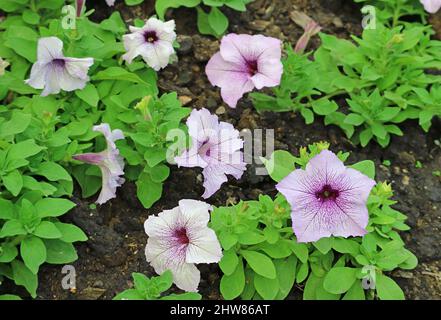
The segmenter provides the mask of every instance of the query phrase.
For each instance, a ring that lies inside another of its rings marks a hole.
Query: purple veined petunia
[[[90,164],[96,165],[100,168],[102,175],[102,189],[96,203],[103,204],[109,200],[116,197],[116,189],[123,184],[125,180],[120,176],[124,175],[124,160],[120,155],[115,143],[116,140],[124,139],[124,135],[122,131],[118,129],[112,131],[110,127],[107,123],[92,127],[94,131],[102,133],[106,139],[107,147],[104,151],[97,153],[88,153],[76,155],[73,156],[74,159],[80,161]]]
[[[421,0],[419,1],[423,4],[426,11],[433,14],[437,12],[441,9],[441,0]]]
[[[260,89],[264,87],[273,87],[279,85],[283,71],[283,66],[281,62],[281,50],[282,44],[280,40],[262,35],[228,34],[222,38],[220,46],[220,51],[213,55],[206,66],[206,73],[211,84],[221,88],[221,95],[224,102],[232,108],[235,108],[239,99],[246,93],[251,91],[255,88]]]
[[[200,110],[193,110],[187,120],[187,124],[191,141],[191,147],[182,154],[174,159],[179,167],[199,167],[203,168],[204,183],[205,191],[202,197],[206,199],[215,193],[227,179],[227,174],[231,175],[239,180],[246,169],[246,164],[243,159],[243,141],[239,136],[239,131],[234,128],[231,124],[224,122],[219,122],[218,117],[212,114],[206,109]]]
[[[375,186],[376,182],[355,169],[345,167],[342,161],[331,151],[324,150],[307,163],[306,170],[296,169],[276,185],[277,190],[283,194],[291,205],[292,215],[292,226],[298,242],[313,242],[325,237],[336,236],[348,237],[365,235],[369,217],[366,203],[371,190]]]
[[[145,221],[144,228],[149,238],[146,247],[145,252],[147,261],[151,264],[157,273],[161,274],[169,269],[172,273],[174,282],[180,289],[192,292],[196,292],[200,281],[200,273],[195,264],[202,263],[216,263],[220,261],[222,257],[222,250],[216,235],[214,231],[207,226],[210,216],[211,206],[204,202],[184,199],[179,201],[179,206],[172,209],[163,211],[157,216],[151,216]]]
[[[131,33],[123,36],[124,45],[127,52],[123,55],[123,59],[130,64],[136,56],[141,56],[150,67],[157,71],[167,66],[171,57],[175,52],[173,47],[173,43],[176,39],[175,26],[174,20],[164,22],[154,17],[150,17],[142,28],[131,26],[129,28]]]
[[[93,58],[78,58],[64,57],[63,52],[63,42],[56,37],[39,38],[37,52],[37,60],[32,66],[30,78],[24,81],[34,89],[44,89],[41,95],[46,96],[50,94],[58,94],[60,90],[71,91],[84,88],[89,80],[88,71],[94,62]]]

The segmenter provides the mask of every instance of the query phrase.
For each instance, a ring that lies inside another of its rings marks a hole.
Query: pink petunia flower
[[[239,131],[235,129],[231,124],[224,122],[219,122],[218,117],[212,114],[205,108],[200,110],[193,110],[187,121],[192,144],[190,148],[181,155],[175,158],[175,162],[180,166],[187,167],[202,167],[203,171],[205,192],[201,197],[208,198],[214,194],[227,179],[226,174],[232,175],[239,180],[246,168],[246,164],[243,160],[243,153],[241,150],[243,146],[243,141],[239,136]]]
[[[264,87],[273,87],[279,85],[283,71],[283,66],[281,62],[281,41],[277,39],[260,35],[230,34],[224,36],[221,42],[220,51],[211,57],[206,67],[206,73],[211,84],[221,88],[221,95],[224,102],[232,108],[235,108],[239,99],[246,93],[251,91],[255,88],[260,89]]]
[[[291,205],[292,213],[292,226],[298,242],[314,242],[324,237],[335,236],[365,236],[369,217],[366,202],[371,190],[376,182],[355,169],[345,167],[342,161],[333,153],[324,149],[320,154],[311,159],[304,170],[300,169],[295,170],[276,185],[277,190],[283,194]]]
[[[419,1],[423,4],[426,11],[433,14],[440,10],[441,6],[441,0],[421,0]]]
[[[24,82],[37,89],[44,89],[41,95],[46,96],[50,94],[58,94],[60,90],[71,91],[84,88],[89,80],[88,71],[94,62],[93,58],[78,58],[64,57],[63,52],[63,42],[56,37],[39,38],[37,52],[37,61],[32,65],[30,78]]]
[[[170,58],[175,52],[173,47],[173,43],[176,39],[175,26],[174,20],[164,22],[153,17],[148,19],[143,27],[139,28],[131,26],[129,28],[131,33],[123,36],[124,45],[127,52],[122,58],[130,64],[136,56],[141,56],[150,67],[157,71],[167,66],[170,60]]]
[[[124,135],[122,131],[118,129],[111,131],[110,126],[106,123],[94,127],[93,130],[101,133],[105,136],[107,144],[106,150],[98,153],[88,153],[76,155],[73,156],[74,159],[87,163],[99,166],[102,174],[102,189],[96,203],[103,204],[109,200],[116,197],[116,188],[122,185],[125,180],[120,176],[124,175],[124,160],[120,155],[115,143],[116,140],[124,139]]]
[[[196,292],[200,281],[200,273],[195,264],[200,263],[216,263],[220,261],[222,257],[222,250],[216,235],[214,231],[207,226],[210,215],[211,206],[204,202],[193,200],[179,200],[179,206],[173,209],[163,211],[157,216],[151,216],[145,221],[144,228],[149,238],[145,249],[146,259],[153,267],[159,275],[170,269],[173,275],[174,282],[181,290]]]

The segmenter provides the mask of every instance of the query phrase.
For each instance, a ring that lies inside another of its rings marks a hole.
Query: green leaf
[[[244,289],[245,285],[245,277],[242,260],[239,260],[238,264],[234,272],[230,275],[224,275],[220,282],[220,291],[222,295],[225,300],[232,300],[240,296],[240,295]]]
[[[134,289],[128,289],[116,295],[113,299],[114,300],[145,300],[145,298],[138,290]]]
[[[269,279],[258,274],[257,273],[254,277],[254,285],[256,289],[260,296],[266,300],[273,300],[277,295],[279,291],[279,281],[277,278],[273,279]]]
[[[155,202],[159,200],[162,194],[162,190],[163,186],[161,183],[154,182],[151,178],[149,174],[145,173],[141,173],[136,183],[137,189],[137,196],[140,201],[145,208],[150,208]]]
[[[75,207],[75,203],[72,202],[66,199],[58,198],[45,198],[38,201],[35,205],[35,207],[40,218],[49,217],[57,217],[62,215],[66,213]]]
[[[49,221],[42,221],[35,229],[33,233],[35,235],[41,238],[50,239],[56,239],[61,237],[62,235],[61,233],[55,225],[55,224]]]
[[[80,99],[84,101],[88,104],[93,107],[97,107],[99,100],[99,96],[98,92],[96,88],[93,84],[90,83],[86,85],[84,89],[80,90],[76,90],[75,93]]]
[[[228,19],[218,8],[214,7],[212,7],[210,12],[208,15],[208,22],[211,28],[215,31],[217,35],[221,35],[227,30],[228,26]]]
[[[231,250],[228,250],[223,252],[223,256],[220,262],[219,261],[219,266],[224,274],[227,275],[231,275],[236,269],[239,262],[239,259],[235,251]]]
[[[364,123],[365,119],[361,116],[357,114],[353,113],[347,115],[344,121],[344,123],[349,124],[356,126],[358,126]]]
[[[61,180],[72,181],[72,179],[68,172],[61,166],[58,164],[54,162],[43,162],[34,173],[35,174],[46,177],[49,181],[59,181]]]
[[[35,12],[31,10],[27,9],[23,11],[22,17],[25,22],[32,25],[37,25],[40,21],[40,16]]]
[[[39,269],[40,265],[44,263],[46,259],[46,249],[45,245],[41,239],[37,237],[33,236],[29,236],[22,240],[20,247],[20,252],[24,262],[26,266],[32,273],[37,274]]]
[[[164,19],[165,14],[167,9],[170,8],[177,8],[181,6],[189,7],[189,8],[197,6],[201,1],[202,0],[156,0],[155,5],[155,9],[157,14],[160,19]]]
[[[0,219],[8,220],[14,218],[14,205],[11,201],[4,199],[0,198]]]
[[[331,293],[335,294],[339,294],[347,292],[352,286],[356,279],[356,275],[357,269],[353,268],[343,267],[335,267],[330,270],[324,279],[323,286],[325,290]]]
[[[136,74],[130,72],[123,68],[119,67],[110,67],[106,69],[98,72],[95,76],[92,77],[93,80],[114,80],[127,81],[135,83],[139,83],[144,85],[148,87],[152,86],[146,82],[142,79]]]
[[[359,281],[356,280],[349,290],[346,293],[343,298],[343,300],[365,300],[365,295],[363,287],[362,289],[361,281],[357,280]]]
[[[265,165],[266,169],[273,180],[279,182],[289,174],[295,169],[295,157],[288,152],[287,151],[277,150],[271,156],[269,160],[262,157],[260,158],[264,165]]]
[[[67,243],[57,239],[52,240],[44,240],[45,245],[47,250],[47,255],[46,262],[53,264],[63,264],[70,263],[78,259],[76,251],[74,247],[71,243]]]
[[[86,241],[89,239],[88,238],[84,232],[78,227],[72,224],[63,223],[59,222],[56,222],[55,225],[57,229],[61,232],[61,236],[60,240],[69,243],[80,241]]]
[[[27,234],[27,232],[24,228],[21,222],[17,220],[9,220],[5,222],[0,231],[0,238],[10,237],[18,235],[23,235]]]
[[[404,300],[404,294],[403,292],[396,282],[392,279],[388,277],[383,274],[377,272],[376,275],[376,283],[375,281],[377,296],[382,300]]]
[[[23,186],[23,180],[22,176],[18,170],[15,170],[2,177],[4,186],[5,186],[8,191],[10,191],[13,196],[18,196]]]
[[[321,238],[321,239],[313,243],[314,247],[316,247],[322,254],[326,254],[331,250],[332,244],[332,238]]]
[[[22,111],[14,110],[12,113],[11,118],[10,120],[3,123],[2,124],[0,128],[0,136],[2,137],[15,135],[19,133],[21,133],[26,130],[30,123],[32,118],[31,114],[25,113]]]
[[[273,263],[269,257],[261,253],[254,251],[246,250],[242,250],[241,253],[251,268],[258,274],[270,279],[276,279],[276,271],[275,267]]]
[[[21,261],[13,260],[11,264],[13,275],[14,280],[15,284],[24,286],[33,298],[36,298],[37,295],[36,292],[38,285],[38,279],[37,275],[32,273]]]
[[[350,167],[359,171],[367,176],[372,179],[375,179],[375,164],[373,161],[369,160],[365,160],[360,162],[359,162],[350,166]]]
[[[281,300],[285,299],[291,291],[295,282],[296,272],[295,272],[297,265],[297,258],[293,255],[288,258],[283,260],[278,260],[274,261],[275,266],[276,268],[279,285],[279,291],[277,295],[276,299]]]
[[[330,101],[330,100],[322,98],[323,99],[316,100],[311,103],[312,107],[315,113],[319,115],[325,116],[330,114],[338,110],[338,106],[335,101]]]

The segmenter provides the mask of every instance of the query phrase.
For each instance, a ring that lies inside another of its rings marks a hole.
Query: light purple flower
[[[246,93],[251,91],[255,88],[260,89],[264,87],[273,87],[279,85],[283,71],[283,66],[281,62],[281,41],[277,39],[260,35],[228,34],[222,38],[219,52],[212,56],[206,67],[206,73],[211,84],[221,88],[221,95],[225,103],[235,109],[238,100]]]
[[[291,206],[292,212],[292,226],[298,242],[313,242],[332,235],[345,237],[352,236],[365,236],[369,217],[366,202],[371,190],[376,182],[355,169],[345,167],[342,161],[333,153],[324,149],[320,154],[311,159],[304,170],[300,169],[295,170],[281,181],[275,188],[284,195]]]
[[[105,136],[107,144],[106,150],[98,153],[87,153],[73,156],[74,159],[87,163],[99,166],[102,174],[102,189],[96,203],[103,204],[109,200],[116,197],[116,188],[120,186],[124,183],[124,178],[120,177],[124,174],[124,160],[120,155],[115,143],[116,140],[125,139],[122,131],[118,129],[111,131],[110,126],[106,123],[93,127],[94,131],[100,132]]]
[[[114,6],[115,0],[106,0],[107,5],[110,6]]]
[[[179,206],[173,209],[163,211],[157,216],[150,216],[144,223],[145,231],[149,237],[145,251],[147,261],[151,264],[157,273],[161,274],[169,269],[173,275],[174,282],[181,290],[196,292],[200,281],[200,273],[195,264],[200,263],[216,263],[220,261],[222,257],[222,250],[216,235],[214,231],[207,226],[210,215],[211,206],[204,202],[193,200],[179,200]]]
[[[148,19],[143,27],[139,28],[131,26],[129,28],[131,33],[123,36],[124,45],[127,52],[122,58],[130,64],[136,56],[141,56],[150,67],[157,71],[167,66],[170,60],[171,55],[175,53],[173,46],[176,37],[174,20],[164,22],[153,17]]]
[[[441,6],[441,0],[421,0],[419,1],[423,4],[426,11],[433,14],[440,10]]]
[[[191,114],[187,120],[187,124],[192,144],[190,149],[174,159],[179,166],[190,167],[199,167],[203,168],[204,183],[205,191],[202,197],[207,198],[214,194],[227,179],[226,174],[232,175],[239,180],[246,168],[246,164],[243,160],[243,153],[241,150],[243,146],[243,141],[239,136],[239,131],[235,129],[231,124],[224,122],[219,122],[218,117],[212,114],[206,109],[193,110]]]
[[[38,89],[44,89],[41,95],[46,96],[50,94],[58,94],[60,90],[69,91],[73,91],[79,89],[83,89],[89,80],[88,71],[94,62],[93,58],[78,58],[64,57],[63,52],[63,42],[56,37],[39,38],[37,52],[37,61],[33,65],[31,71],[30,79],[24,81],[32,87]]]

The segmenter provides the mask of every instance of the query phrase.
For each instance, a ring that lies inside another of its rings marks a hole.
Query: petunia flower
[[[76,155],[73,156],[74,159],[87,163],[99,166],[102,174],[102,189],[96,203],[103,204],[109,200],[116,197],[116,188],[122,185],[125,180],[120,176],[124,175],[124,160],[120,155],[115,143],[116,140],[124,139],[124,135],[122,131],[118,129],[112,131],[107,123],[105,123],[93,127],[93,130],[102,133],[106,139],[107,147],[104,151],[97,153],[88,153]]]
[[[298,242],[313,242],[332,235],[345,237],[352,236],[365,236],[369,217],[366,202],[371,190],[376,182],[355,169],[345,167],[342,161],[333,153],[324,149],[320,154],[311,159],[304,170],[300,169],[295,170],[276,185],[277,190],[283,194],[291,205],[292,213],[292,226]]]
[[[281,61],[281,41],[277,39],[260,35],[228,34],[221,39],[220,51],[213,55],[206,66],[206,73],[211,84],[221,88],[221,96],[225,103],[232,108],[235,108],[239,99],[246,93],[251,91],[255,88],[260,89],[264,87],[273,87],[280,84],[283,68]]]
[[[145,252],[147,261],[151,264],[157,273],[161,274],[167,270],[172,272],[174,282],[181,290],[196,292],[200,281],[200,273],[195,264],[202,263],[216,263],[220,261],[222,257],[222,250],[216,235],[214,231],[207,226],[210,217],[209,213],[211,206],[204,202],[193,200],[179,200],[179,206],[172,209],[163,211],[157,216],[151,216],[145,221],[144,228],[149,238],[146,247]]]
[[[32,66],[30,78],[24,81],[35,89],[44,89],[41,95],[46,96],[50,94],[58,94],[60,90],[69,91],[73,91],[79,89],[83,89],[89,80],[88,72],[89,68],[94,62],[93,58],[76,58],[64,57],[63,52],[63,42],[56,37],[39,38],[37,52],[37,61]]]
[[[189,167],[199,167],[203,168],[204,183],[205,191],[202,197],[207,198],[214,194],[227,179],[226,174],[232,175],[239,180],[246,168],[246,164],[243,160],[243,153],[241,150],[243,146],[243,141],[239,136],[239,131],[235,129],[231,124],[224,122],[219,122],[218,117],[212,114],[206,109],[201,109],[200,111],[194,109],[187,120],[187,124],[192,144],[189,150],[174,159],[178,166]]]
[[[433,14],[440,10],[441,6],[441,0],[421,0],[419,1],[423,4],[426,11]]]
[[[299,11],[294,10],[290,15],[290,18],[298,25],[304,29],[304,33],[299,39],[296,44],[294,51],[298,53],[303,53],[307,46],[311,38],[311,37],[315,35],[321,31],[321,27],[310,17],[304,13]]]
[[[106,0],[107,5],[110,6],[114,6],[115,0]]]
[[[130,26],[129,28],[131,33],[123,36],[124,45],[127,52],[122,58],[130,64],[136,56],[141,56],[150,67],[157,71],[167,66],[170,60],[170,58],[175,52],[173,47],[173,43],[176,39],[175,26],[174,20],[164,22],[154,17],[148,19],[143,27],[141,28]]]

